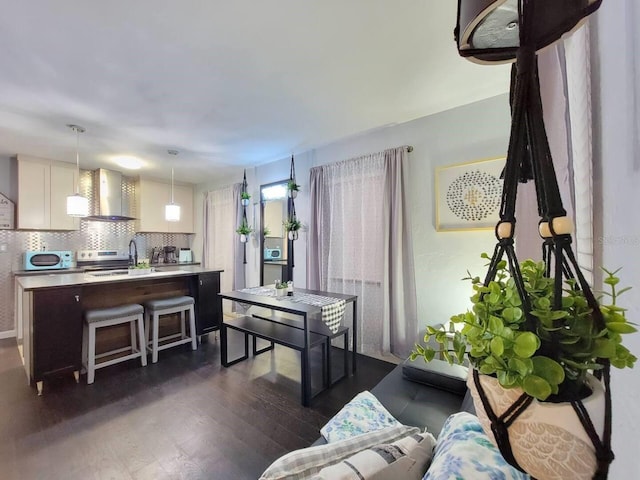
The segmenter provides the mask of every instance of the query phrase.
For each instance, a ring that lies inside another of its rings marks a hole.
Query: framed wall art
[[[459,231],[477,229],[494,229],[499,219],[499,213],[502,191],[503,181],[500,177],[506,161],[505,157],[496,158],[436,168],[435,182],[436,202],[436,231]]]

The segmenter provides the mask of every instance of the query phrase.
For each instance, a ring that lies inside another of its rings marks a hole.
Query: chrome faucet
[[[129,265],[132,266],[137,266],[138,262],[138,256],[137,245],[135,241],[135,239],[131,239],[128,246],[129,250]],[[133,245],[134,249],[134,253],[132,257],[131,246]]]

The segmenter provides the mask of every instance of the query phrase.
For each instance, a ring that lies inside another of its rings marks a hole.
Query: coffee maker
[[[176,247],[174,246],[164,246],[164,263],[177,263],[176,251]]]
[[[164,251],[163,247],[153,247],[152,250],[152,264],[155,264],[164,263]]]

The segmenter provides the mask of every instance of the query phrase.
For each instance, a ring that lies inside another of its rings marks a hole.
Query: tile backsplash
[[[14,284],[12,270],[24,270],[23,261],[23,253],[27,250],[40,250],[45,246],[47,250],[70,250],[75,251],[83,249],[127,249],[129,241],[134,237],[138,247],[139,257],[151,258],[151,248],[168,245],[187,248],[191,247],[190,243],[192,235],[185,234],[135,233],[134,222],[89,222],[81,221],[81,227],[79,231],[68,232],[0,230],[0,333],[6,331],[14,329]]]

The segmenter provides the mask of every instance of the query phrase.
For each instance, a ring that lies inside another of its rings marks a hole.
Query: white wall
[[[638,212],[638,189],[640,185],[640,141],[638,127],[640,120],[638,109],[640,105],[640,74],[638,70],[640,53],[640,36],[637,30],[640,23],[640,7],[635,0],[605,1],[596,15],[593,60],[594,110],[596,123],[594,152],[599,162],[594,185],[601,194],[601,202],[595,202],[596,218],[600,223],[600,234],[596,236],[596,244],[602,246],[602,264],[609,269],[623,268],[620,275],[622,285],[634,287],[632,291],[621,298],[620,304],[629,309],[627,313],[631,321],[640,323],[640,224]],[[613,448],[616,458],[611,467],[610,479],[640,478],[640,460],[638,445],[638,427],[640,423],[640,376],[637,365],[635,371],[612,369],[613,418]],[[640,333],[625,337],[625,344],[640,358]]]
[[[510,120],[507,94],[496,97],[402,124],[376,130],[310,151],[295,155],[297,182],[303,186],[296,200],[297,215],[304,223],[309,217],[309,199],[308,195],[309,169],[314,166],[335,162],[402,145],[412,145],[414,149],[410,156],[409,196],[411,207],[419,322],[420,326],[442,322],[467,307],[471,291],[469,283],[460,280],[468,270],[481,276],[486,271],[485,262],[478,256],[483,252],[492,252],[495,242],[493,231],[461,232],[435,232],[434,169],[438,166],[506,155]],[[246,174],[255,199],[260,185],[289,178],[289,157],[269,164],[259,166]],[[306,286],[306,231],[295,244],[294,285]],[[248,258],[248,285],[257,285],[259,281],[258,245],[254,245]],[[197,197],[208,189],[242,180],[241,170],[236,178],[197,187]],[[201,198],[197,198],[196,206],[197,231],[201,230]],[[194,249],[200,248],[201,237],[196,235]]]

